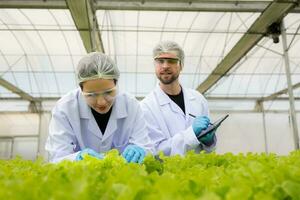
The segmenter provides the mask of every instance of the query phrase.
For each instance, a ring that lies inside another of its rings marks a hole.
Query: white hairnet
[[[155,46],[153,50],[153,57],[154,59],[164,53],[171,53],[175,54],[180,61],[181,66],[183,67],[184,63],[184,57],[185,57],[183,49],[175,42],[171,41],[162,41]]]
[[[120,74],[118,69],[113,60],[108,56],[102,53],[98,52],[92,52],[83,57],[79,62],[77,68],[77,73],[78,83],[81,83],[90,80],[99,79],[97,78],[108,79],[113,79],[118,80]]]

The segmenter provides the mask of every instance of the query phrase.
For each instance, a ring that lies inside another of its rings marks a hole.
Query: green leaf
[[[300,185],[299,183],[288,180],[282,183],[282,187],[285,192],[291,197],[293,198],[291,199],[299,200],[300,198]]]

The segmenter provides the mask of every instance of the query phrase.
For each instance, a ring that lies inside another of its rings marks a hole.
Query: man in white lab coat
[[[118,90],[117,82],[119,77],[119,70],[112,60],[107,56],[101,53],[95,52],[87,55],[80,60],[77,69],[77,76],[80,87],[62,97],[57,103],[52,112],[52,117],[49,127],[49,135],[46,144],[46,150],[50,153],[50,162],[57,162],[63,160],[82,160],[85,153],[100,159],[103,159],[104,153],[112,149],[117,149],[128,162],[132,162],[141,163],[146,153],[153,153],[153,146],[149,137],[148,132],[141,107],[136,99]]]
[[[207,102],[203,95],[195,90],[182,87],[180,84],[178,79],[181,71],[184,65],[184,53],[182,49],[177,43],[170,41],[166,41],[158,44],[153,50],[153,55],[156,75],[159,80],[159,85],[148,95],[143,99],[141,103],[148,126],[150,138],[152,139],[155,145],[156,153],[162,151],[166,155],[184,155],[187,151],[192,150],[198,152],[202,150],[209,152],[213,150],[216,144],[215,132],[210,133],[205,136],[198,139],[199,134],[209,126],[210,122],[208,117],[209,113]]]

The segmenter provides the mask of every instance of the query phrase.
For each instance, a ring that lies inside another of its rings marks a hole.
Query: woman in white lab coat
[[[159,80],[159,84],[150,94],[145,97],[141,103],[149,129],[149,135],[153,142],[157,153],[161,151],[166,155],[184,155],[187,151],[192,150],[198,152],[202,150],[209,152],[213,150],[216,144],[215,132],[212,132],[198,139],[199,134],[209,126],[210,121],[208,117],[209,113],[207,102],[203,95],[195,90],[182,87],[179,82],[179,76],[184,64],[184,53],[181,47],[176,43],[172,41],[164,41],[156,45],[153,51],[153,55],[156,75]]]
[[[52,112],[52,117],[49,127],[49,135],[46,144],[46,149],[49,153],[51,162],[57,162],[65,159],[72,160],[83,160],[84,154],[88,154],[102,160],[104,153],[112,149],[117,149],[128,162],[134,162],[141,163],[146,153],[153,153],[153,147],[151,141],[148,136],[148,133],[142,112],[139,104],[135,98],[118,91],[117,83],[119,76],[119,70],[111,59],[102,53],[95,52],[89,54],[81,59],[77,68],[77,74],[80,87],[62,97],[57,103]]]

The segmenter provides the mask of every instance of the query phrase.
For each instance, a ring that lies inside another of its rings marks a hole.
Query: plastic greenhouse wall
[[[218,130],[217,135],[218,141],[216,151],[217,153],[222,154],[228,152],[238,153],[255,152],[259,153],[267,151],[283,155],[287,154],[294,149],[293,135],[290,127],[288,113],[265,113],[266,126],[267,148],[265,146],[263,122],[262,113],[246,112],[237,112],[235,113],[229,113],[230,117],[224,122]],[[37,155],[42,156],[47,159],[47,152],[45,152],[44,147],[48,132],[48,124],[51,117],[50,112],[44,112],[40,117],[38,114],[20,113],[9,113],[1,114],[0,116],[2,123],[0,125],[0,159],[9,159],[19,155],[25,159],[36,160]],[[226,113],[223,112],[215,112],[211,112],[211,119],[214,121]],[[297,112],[298,128],[300,124],[300,114]],[[41,123],[39,126],[39,121],[41,118]],[[42,134],[39,135],[39,129]]]

